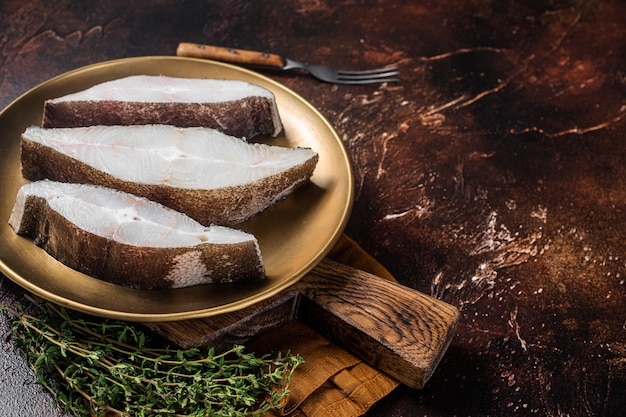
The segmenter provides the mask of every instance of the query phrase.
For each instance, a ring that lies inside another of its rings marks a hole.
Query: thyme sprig
[[[212,348],[204,350],[196,349],[157,348],[149,346],[151,342],[147,334],[129,323],[108,319],[96,319],[47,302],[37,304],[28,311],[21,307],[0,306],[1,310],[10,319],[14,344],[24,353],[40,384],[44,386],[65,409],[77,416],[103,415],[109,413],[125,416],[212,417],[255,416],[284,406],[293,372],[303,361],[302,357],[289,353],[273,357],[245,352],[245,347],[238,345],[225,352],[217,353]]]

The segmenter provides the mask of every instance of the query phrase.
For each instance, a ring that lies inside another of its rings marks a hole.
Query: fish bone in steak
[[[282,129],[282,125],[273,93],[264,87],[238,80],[180,78],[163,76],[136,75],[105,82],[79,92],[48,100],[44,103],[43,127],[80,127],[98,125],[166,124],[182,127],[207,127],[216,129],[232,136],[249,139],[258,135],[269,135],[276,136]]]
[[[43,180],[24,184],[18,192],[9,223],[16,233],[32,237],[35,243],[63,264],[93,277],[117,284],[140,289],[173,288],[209,283],[252,282],[264,279],[264,269],[258,243],[253,235],[237,230],[220,226],[205,227],[185,215],[141,197],[104,187],[85,184],[62,183]]]
[[[144,125],[140,126],[98,126],[83,128],[57,128],[49,129],[32,126],[23,133],[21,154],[23,175],[30,180],[50,179],[55,181],[96,184],[118,189],[147,198],[184,213],[205,225],[215,224],[232,225],[248,219],[289,194],[310,179],[318,161],[318,154],[308,148],[294,148],[249,143],[208,128],[178,128],[166,125]]]

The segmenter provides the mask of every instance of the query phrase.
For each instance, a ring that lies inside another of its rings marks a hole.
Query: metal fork
[[[209,59],[254,66],[259,66],[286,71],[290,70],[299,69],[306,71],[316,78],[326,82],[340,84],[368,84],[390,82],[397,82],[399,73],[396,66],[360,71],[351,71],[339,70],[320,65],[310,65],[294,61],[276,54],[207,45],[190,43],[179,43],[177,50],[177,56],[183,56]]]

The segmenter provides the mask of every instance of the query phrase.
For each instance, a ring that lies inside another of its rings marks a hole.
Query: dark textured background
[[[350,68],[371,67],[392,63],[400,65],[403,79],[397,84],[364,87],[330,85],[302,76],[266,73],[308,99],[336,127],[352,157],[357,185],[355,208],[346,232],[383,263],[404,284],[458,306],[462,315],[457,336],[427,388],[417,391],[402,387],[374,407],[369,416],[617,416],[626,414],[626,222],[626,9],[622,1],[537,0],[520,2],[499,0],[359,1],[302,0],[298,1],[30,1],[4,0],[0,2],[0,107],[47,78],[84,65],[130,56],[173,55],[180,40],[284,53],[294,59]],[[16,290],[5,278],[1,288],[13,294]]]

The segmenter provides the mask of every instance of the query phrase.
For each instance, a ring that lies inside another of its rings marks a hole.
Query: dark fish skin
[[[276,136],[283,130],[275,98],[272,92],[261,86],[237,80],[197,79],[145,75],[126,77],[101,83],[82,91],[45,101],[42,124],[43,127],[85,127],[99,125],[120,125],[165,124],[180,127],[207,127],[238,138],[249,139],[262,135]]]
[[[125,125],[164,124],[180,127],[206,127],[218,130],[230,136],[249,139],[263,135],[275,136],[276,128],[271,115],[273,105],[268,99],[260,97],[251,97],[241,100],[218,103],[149,103],[110,101],[73,101],[54,103],[47,101],[44,106],[43,127],[57,128],[62,127],[85,127],[99,125]]]
[[[232,243],[201,243],[195,246],[167,247],[129,244],[93,233],[78,226],[74,220],[63,215],[51,207],[48,200],[63,194],[46,197],[25,191],[22,201],[19,192],[10,223],[16,233],[29,237],[55,259],[69,267],[90,276],[115,284],[138,289],[153,289],[174,288],[213,283],[259,282],[266,277],[257,242],[250,234],[250,239]],[[101,194],[102,200],[119,191],[96,186],[85,186]],[[40,186],[45,187],[55,182],[45,180],[28,184],[21,189]],[[129,196],[138,204],[156,205],[156,203],[133,196]],[[78,184],[62,184],[66,188],[86,187]]]
[[[213,224],[231,226],[242,222],[261,212],[309,181],[318,163],[319,155],[314,153],[307,161],[278,173],[241,185],[207,189],[189,189],[160,184],[149,184],[141,182],[127,181],[89,165],[31,139],[26,134],[22,136],[21,151],[22,175],[32,181],[46,179],[63,182],[95,184],[117,189],[153,200],[185,214],[206,226]]]

